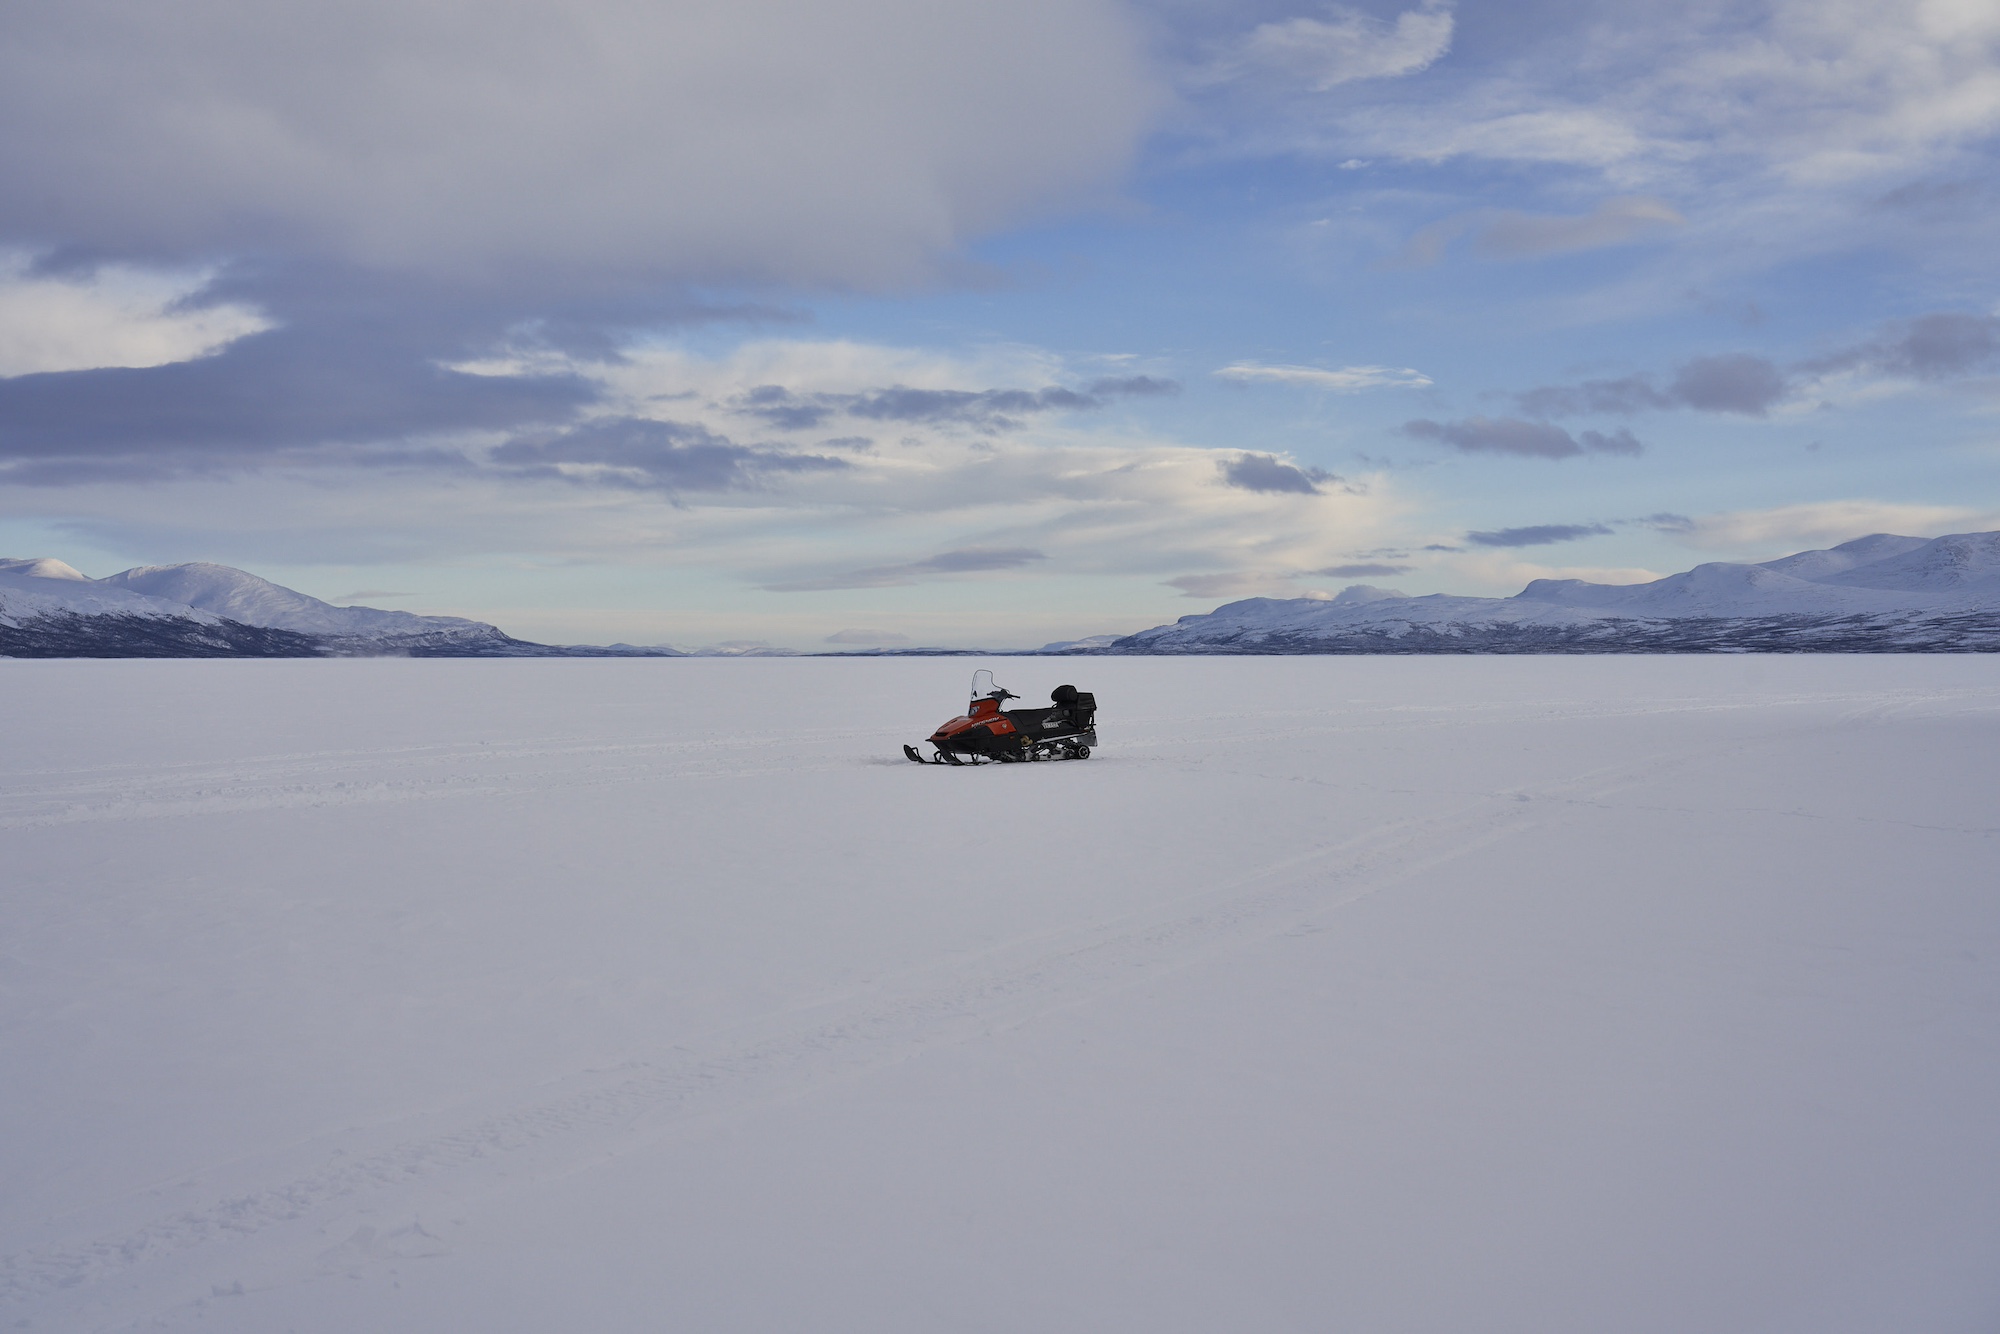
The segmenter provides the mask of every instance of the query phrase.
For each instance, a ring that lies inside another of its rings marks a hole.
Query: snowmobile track
[[[1033,935],[992,947],[974,960],[932,964],[804,1010],[769,1017],[760,1030],[719,1033],[606,1070],[580,1072],[539,1100],[509,1108],[417,1118],[442,1124],[346,1133],[319,1141],[317,1166],[110,1234],[0,1258],[0,1291],[15,1307],[34,1307],[38,1322],[87,1302],[135,1321],[159,1316],[142,1273],[168,1279],[178,1262],[253,1235],[289,1229],[295,1280],[315,1277],[328,1219],[419,1182],[463,1198],[493,1187],[510,1174],[569,1171],[666,1134],[693,1133],[722,1117],[912,1060],[935,1048],[978,1040],[1171,974],[1247,941],[1324,929],[1328,914],[1551,821],[1569,804],[1595,804],[1663,769],[1725,754],[1734,745],[1697,747],[1601,769],[1537,789],[1485,794],[1441,815],[1404,820],[1263,865],[1229,881],[1115,921]]]

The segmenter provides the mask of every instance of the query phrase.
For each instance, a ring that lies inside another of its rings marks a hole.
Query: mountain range
[[[204,562],[135,568],[94,580],[58,559],[0,559],[0,657],[296,657],[343,656],[492,657],[511,656],[679,656],[669,648],[548,646],[515,639],[490,624],[459,618],[327,603],[232,567]]]
[[[1513,597],[1407,596],[1390,589],[1354,585],[1333,598],[1247,599],[1115,640],[1098,652],[1133,654],[1688,652],[1911,652],[2000,651],[2000,531],[1925,538],[1880,534],[1759,564],[1712,563],[1644,584],[1608,585],[1573,579],[1536,579]]]
[[[1049,643],[1039,652],[1051,655],[1650,652],[2000,652],[2000,531],[1925,538],[1880,534],[1759,564],[1711,563],[1648,583],[1612,586],[1573,579],[1536,579],[1512,597],[1408,596],[1393,590],[1357,584],[1330,598],[1246,599],[1134,634]],[[550,646],[518,640],[481,621],[328,603],[231,567],[209,563],[140,567],[95,580],[57,559],[0,559],[0,657],[223,657],[388,655],[445,657],[684,656],[668,646]],[[937,654],[969,650],[874,649],[868,655]],[[725,646],[712,653],[767,653],[775,650]]]

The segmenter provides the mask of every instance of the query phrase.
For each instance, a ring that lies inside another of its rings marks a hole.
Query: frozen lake
[[[0,662],[0,1328],[307,1331],[1348,1332],[1363,1334],[1825,1334],[1993,1330],[2000,1321],[2000,658],[1890,657]],[[1097,693],[1102,748],[1089,762],[954,769],[911,766],[897,752],[958,710],[975,666],[1035,703],[1063,680]]]

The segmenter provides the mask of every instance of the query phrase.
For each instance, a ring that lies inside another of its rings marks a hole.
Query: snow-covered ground
[[[2000,664],[1990,657],[1624,657],[0,662],[0,1328],[357,1331],[1105,1331],[1599,1334],[1989,1332],[2000,1323]],[[896,752],[957,709],[976,665],[1032,701],[1065,678],[1098,695],[1102,750],[1086,763],[919,769]]]

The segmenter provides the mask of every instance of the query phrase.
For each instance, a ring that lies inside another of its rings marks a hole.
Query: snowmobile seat
[[[1072,685],[1059,685],[1050,696],[1057,709],[1078,731],[1092,730],[1095,707],[1094,693],[1080,692]]]

